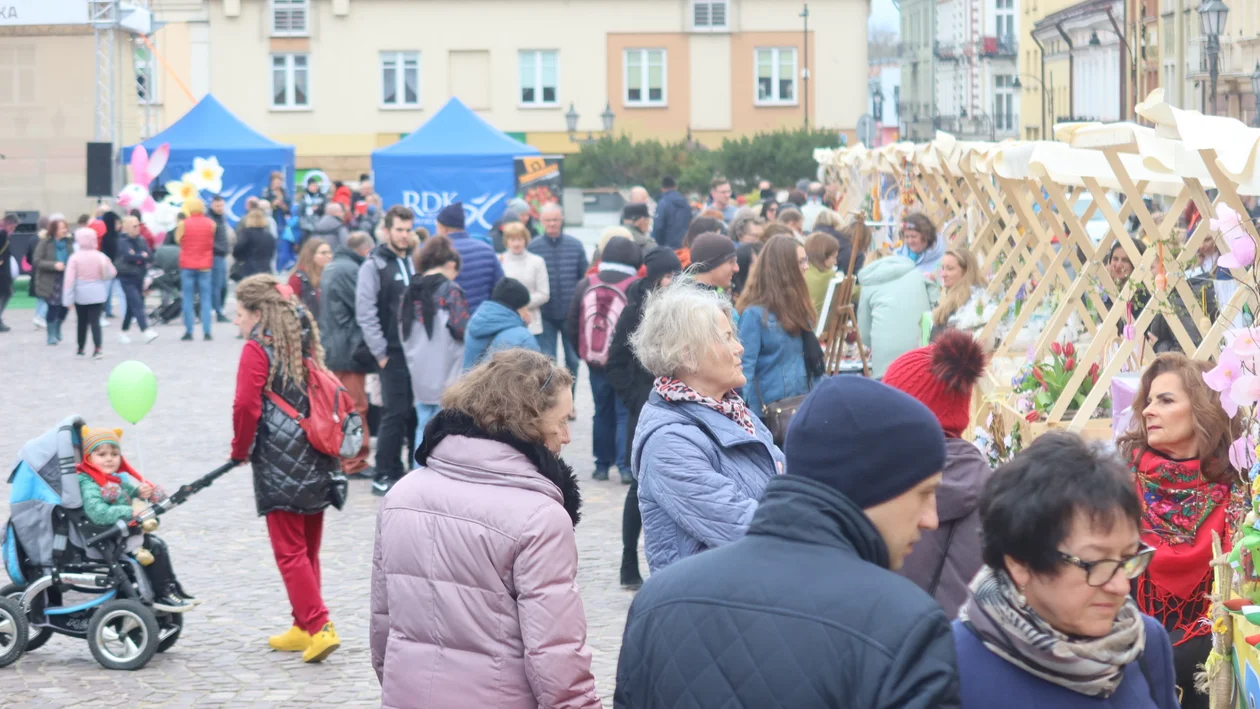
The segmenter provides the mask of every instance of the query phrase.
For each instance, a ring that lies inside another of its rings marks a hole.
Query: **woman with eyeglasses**
[[[789,235],[778,235],[769,240],[756,261],[738,301],[740,342],[743,346],[742,365],[747,382],[742,389],[744,399],[755,414],[764,418],[769,405],[777,401],[807,394],[824,372],[823,351],[814,333],[817,317],[804,274],[811,266],[805,248]]]
[[[1075,433],[1045,433],[990,477],[980,498],[984,566],[971,582],[969,595],[953,625],[963,709],[1005,709],[1014,705],[1047,708],[1178,709],[1175,674],[1169,636],[1159,621],[1141,612],[1129,593],[1131,580],[1143,574],[1155,553],[1142,539],[1142,504],[1134,490],[1130,475],[1115,457],[1085,443]]]
[[[1155,549],[1148,573],[1136,582],[1134,596],[1140,609],[1160,620],[1173,642],[1177,681],[1182,693],[1182,708],[1208,708],[1208,696],[1195,692],[1193,675],[1211,650],[1210,612],[1212,533],[1217,533],[1227,547],[1246,510],[1246,491],[1240,475],[1229,462],[1229,447],[1241,434],[1241,419],[1229,417],[1222,407],[1219,394],[1208,387],[1202,376],[1212,365],[1191,360],[1178,352],[1160,354],[1142,376],[1133,404],[1134,419],[1129,430],[1117,440],[1125,463],[1131,466],[1142,505],[1142,540]]]

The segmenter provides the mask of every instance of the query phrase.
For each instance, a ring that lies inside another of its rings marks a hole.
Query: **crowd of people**
[[[975,255],[945,242],[922,213],[904,216],[899,243],[875,245],[864,223],[845,223],[820,185],[805,183],[780,204],[767,184],[755,205],[737,206],[727,180],[714,179],[707,204],[694,211],[666,177],[652,217],[645,190],[637,191],[592,254],[565,230],[562,208],[547,204],[535,215],[513,203],[489,235],[469,235],[461,203],[442,208],[430,236],[405,206],[379,210],[379,197],[327,200],[315,184],[290,204],[278,183],[253,204],[235,233],[223,222],[221,200],[190,200],[170,244],[154,245],[137,219],[101,214],[74,232],[59,215],[49,219],[31,258],[49,344],[57,344],[69,305],[77,310],[79,354],[90,330],[97,350],[113,281],[145,336],[144,282],[157,250],[178,247],[186,338],[191,341],[198,310],[206,339],[223,311],[225,278],[237,279],[235,322],[245,343],[238,369],[231,459],[253,465],[255,494],[292,607],[294,625],[270,644],[320,662],[341,644],[320,594],[319,551],[324,510],[344,504],[347,476],[369,477],[381,502],[372,564],[371,657],[387,706],[433,706],[598,707],[577,573],[581,475],[562,460],[583,363],[593,399],[591,478],[625,483],[621,585],[638,591],[626,622],[613,701],[616,707],[731,706],[1000,707],[1021,696],[1042,707],[1207,707],[1193,677],[1210,650],[1211,537],[1229,540],[1245,513],[1247,487],[1227,451],[1240,432],[1203,380],[1204,367],[1173,351],[1159,355],[1142,375],[1131,427],[1108,453],[1071,434],[1045,433],[997,471],[965,436],[988,345],[977,337],[997,314]],[[312,367],[335,374],[366,425],[373,379],[380,389],[374,460],[366,428],[359,450],[337,457],[316,449],[287,409],[310,412],[305,384]],[[856,277],[857,320],[872,361],[871,377],[826,374],[820,323],[830,287]],[[293,267],[278,270],[276,231],[300,230]],[[348,218],[359,204],[378,221],[367,231]],[[645,583],[637,561],[641,535],[651,575]],[[1125,276],[1122,250],[1109,264],[1115,281]]]

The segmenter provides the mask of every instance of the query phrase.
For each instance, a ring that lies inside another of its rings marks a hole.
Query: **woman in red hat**
[[[910,351],[893,361],[884,375],[883,382],[915,397],[936,415],[946,435],[946,459],[941,487],[937,490],[938,528],[925,532],[899,572],[931,594],[952,619],[967,598],[969,583],[983,563],[980,535],[981,523],[978,506],[981,491],[993,472],[987,461],[975,445],[961,437],[969,422],[973,387],[984,371],[987,360],[980,344],[968,333],[951,329],[943,332],[931,346]]]

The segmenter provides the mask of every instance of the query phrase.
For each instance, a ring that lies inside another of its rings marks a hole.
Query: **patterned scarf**
[[[716,411],[739,425],[751,435],[756,435],[756,430],[752,415],[743,399],[733,390],[727,392],[720,401],[701,394],[677,379],[669,377],[660,377],[655,380],[654,389],[664,400],[671,402],[694,402]]]
[[[1137,660],[1144,650],[1145,632],[1141,615],[1132,599],[1126,599],[1118,614],[1108,635],[1097,638],[1070,637],[1056,630],[1038,616],[1004,571],[996,571],[985,565],[971,582],[969,599],[959,612],[959,618],[991,652],[1032,675],[1086,696],[1108,698],[1115,692],[1122,680],[1125,666]]]

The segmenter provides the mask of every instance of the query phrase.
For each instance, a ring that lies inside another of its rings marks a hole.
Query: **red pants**
[[[363,444],[355,456],[341,459],[342,470],[345,475],[353,475],[362,472],[368,465],[367,461],[370,451],[370,439],[368,425],[368,414],[369,404],[365,389],[365,374],[356,372],[334,372],[354,401],[355,408],[361,419],[363,427]]]
[[[272,511],[265,516],[275,558],[291,604],[294,625],[312,634],[319,632],[329,620],[329,614],[322,600],[320,580],[319,551],[322,536],[323,512],[307,515],[283,511]]]

